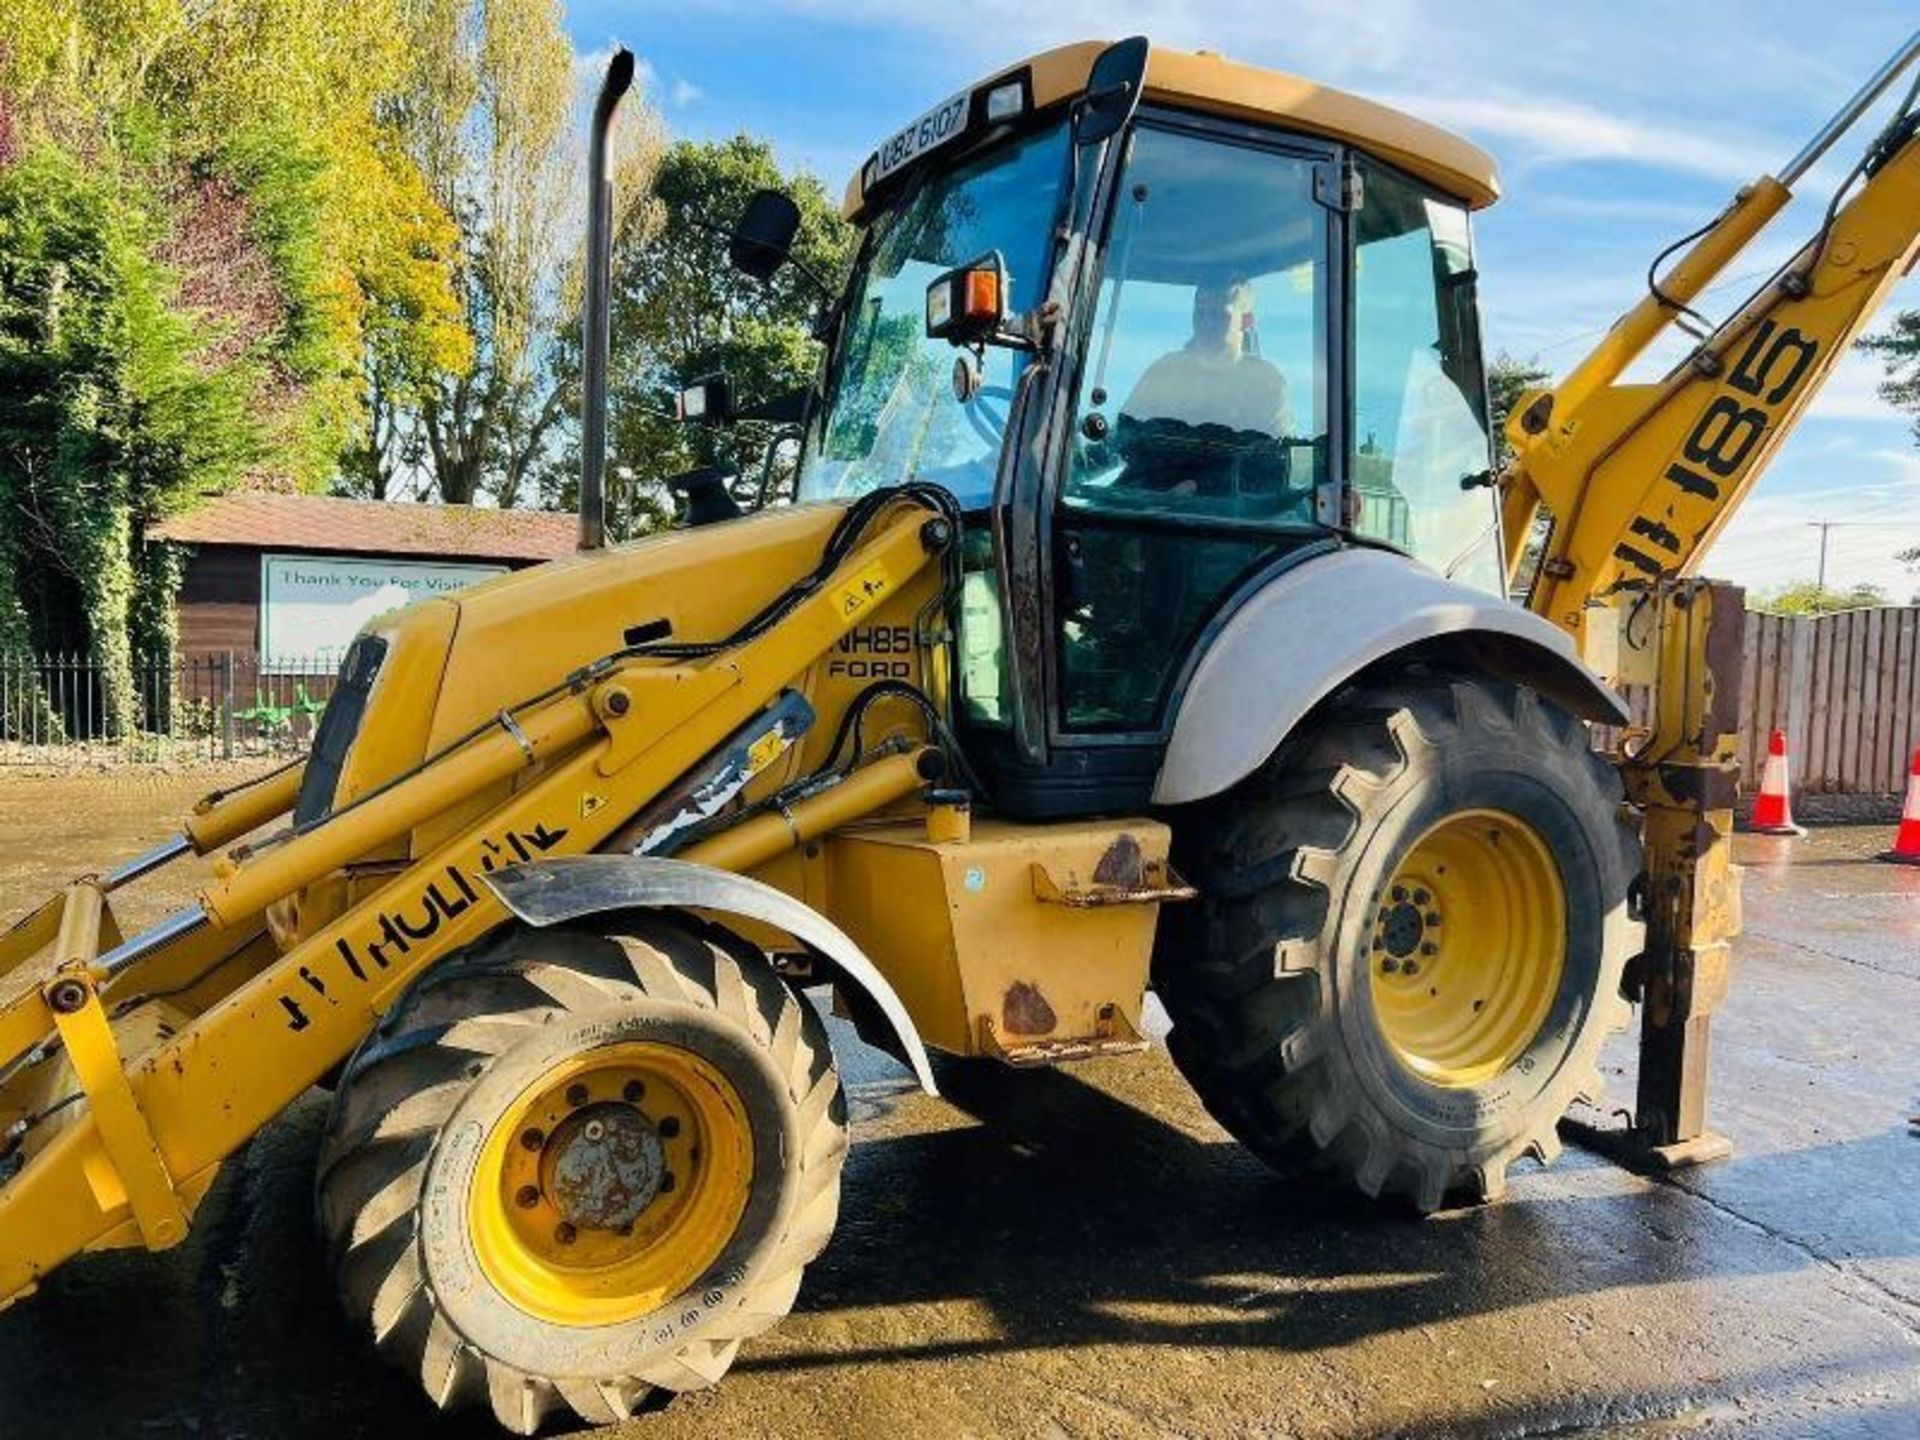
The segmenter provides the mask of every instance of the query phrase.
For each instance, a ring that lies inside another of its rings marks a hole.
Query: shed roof
[[[493,509],[474,506],[406,503],[238,491],[211,498],[194,509],[164,519],[148,528],[148,538],[179,542],[319,552],[534,561],[551,559],[570,553],[577,544],[577,517],[570,513]]]

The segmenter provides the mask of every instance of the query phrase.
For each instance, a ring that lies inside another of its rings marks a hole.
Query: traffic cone
[[[1746,830],[1755,833],[1779,836],[1803,835],[1805,831],[1792,820],[1789,792],[1789,767],[1785,732],[1775,728],[1770,735],[1767,759],[1763,770],[1761,788]]]
[[[1920,748],[1917,748],[1913,757],[1901,820],[1892,848],[1877,857],[1886,862],[1920,866]]]

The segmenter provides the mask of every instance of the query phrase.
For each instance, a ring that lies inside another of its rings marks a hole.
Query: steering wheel
[[[1191,482],[1183,493],[1191,497],[1180,508],[1224,518],[1278,518],[1287,510],[1311,505],[1313,467],[1296,475],[1290,451],[1301,443],[1296,438],[1162,417],[1142,421],[1122,414],[1114,439],[1125,465],[1113,488],[1116,496],[1131,489],[1147,496],[1162,496],[1145,502],[1153,509],[1165,508],[1164,494],[1175,492],[1182,481]]]
[[[1006,426],[1007,409],[996,410],[980,405],[983,400],[1003,401],[1009,409],[1015,393],[1009,386],[984,386],[975,393],[974,399],[962,405],[963,413],[970,427],[990,447],[997,450],[1002,442]]]

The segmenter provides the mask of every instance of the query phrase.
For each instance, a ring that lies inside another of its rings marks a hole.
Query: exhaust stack
[[[583,322],[582,468],[579,491],[580,551],[602,549],[606,542],[604,484],[607,408],[607,373],[609,352],[612,191],[608,170],[609,135],[617,106],[631,86],[635,70],[634,53],[621,46],[613,54],[594,107],[589,138],[587,256]]]

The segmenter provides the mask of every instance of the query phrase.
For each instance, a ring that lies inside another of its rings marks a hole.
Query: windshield
[[[943,484],[969,509],[989,502],[1009,404],[1024,355],[1012,349],[988,347],[979,395],[964,406],[953,395],[954,346],[924,337],[925,287],[941,273],[997,249],[1005,260],[1010,278],[1009,314],[1024,313],[1040,304],[1066,169],[1067,130],[1064,121],[944,173],[931,173],[897,208],[876,220],[850,290],[851,299],[828,377],[824,415],[811,432],[798,492],[803,500],[851,496],[913,479]]]

